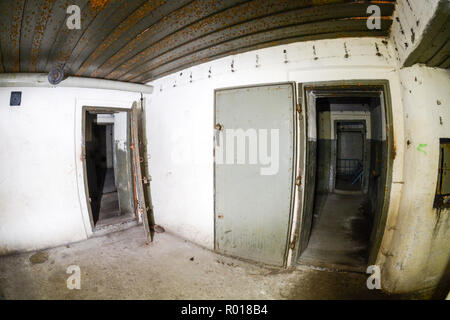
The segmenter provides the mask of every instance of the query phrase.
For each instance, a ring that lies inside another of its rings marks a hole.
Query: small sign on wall
[[[21,104],[21,98],[22,92],[18,91],[14,91],[12,92],[11,93],[10,102],[10,106],[20,106]]]

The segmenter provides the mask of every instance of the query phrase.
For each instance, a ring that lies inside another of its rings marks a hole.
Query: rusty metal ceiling
[[[424,64],[430,67],[436,67],[448,69],[450,68],[450,1],[440,1],[435,15],[430,22],[424,32],[423,39],[420,43],[410,55],[404,64],[405,68],[411,66],[417,63]]]
[[[101,78],[143,83],[190,66],[232,54],[259,48],[300,41],[345,37],[386,36],[389,32],[395,0],[374,1],[334,0],[148,0],[0,0],[0,72],[48,72],[52,66],[60,64],[65,66],[66,73],[70,75]],[[366,25],[367,6],[375,3],[382,9],[382,30],[369,30]],[[66,25],[67,9],[71,5],[78,5],[81,10],[81,30],[70,30]]]

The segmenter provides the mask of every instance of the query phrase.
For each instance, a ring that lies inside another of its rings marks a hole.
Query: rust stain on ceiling
[[[110,1],[111,0],[90,0],[91,4],[91,7],[95,9],[102,8],[106,5],[106,3]]]
[[[67,73],[73,75],[145,83],[167,74],[178,71],[187,67],[228,55],[271,46],[301,41],[347,37],[388,36],[396,0],[374,1],[330,0],[113,0],[1,0],[0,5],[0,72],[47,72],[56,64],[64,65]],[[369,30],[366,25],[367,7],[375,3],[380,7],[382,15],[382,30]],[[66,8],[71,5],[78,5],[81,13],[81,29],[68,30],[66,23],[69,16]]]

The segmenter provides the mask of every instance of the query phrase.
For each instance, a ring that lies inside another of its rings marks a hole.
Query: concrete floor
[[[138,226],[123,231],[69,245],[34,253],[26,253],[10,256],[0,257],[0,296],[6,299],[384,299],[389,297],[378,290],[368,290],[365,285],[367,276],[359,273],[333,272],[317,270],[305,267],[288,270],[273,269],[222,256],[167,233],[157,234],[154,242],[150,246],[145,245],[145,238],[142,226]],[[78,265],[81,270],[81,290],[69,290],[66,286],[67,277],[66,270],[69,265]]]
[[[105,180],[103,188],[103,192],[100,205],[99,214],[99,218],[95,226],[96,230],[101,229],[106,226],[126,221],[134,220],[135,218],[133,213],[126,213],[122,214],[120,210],[118,193],[115,185],[114,174],[114,169],[109,167],[105,176]]]
[[[370,233],[370,222],[364,215],[360,209],[364,200],[365,195],[346,195],[330,193],[326,195],[317,195],[317,199],[315,203],[315,216],[308,246],[300,258],[300,262],[325,267],[364,272],[366,268],[367,264],[366,260]]]

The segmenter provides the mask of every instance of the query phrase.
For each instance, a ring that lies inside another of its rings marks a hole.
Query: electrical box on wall
[[[11,93],[10,102],[10,106],[20,106],[21,104],[21,98],[22,92],[18,92],[14,91],[12,92]]]
[[[450,139],[441,139],[440,142],[439,167],[438,174],[438,180],[436,192],[434,208],[450,208]]]

